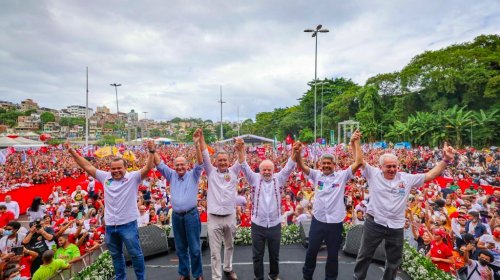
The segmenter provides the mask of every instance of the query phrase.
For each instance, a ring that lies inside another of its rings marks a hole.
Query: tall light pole
[[[220,140],[223,140],[223,118],[222,120],[223,113],[222,109],[223,103],[227,103],[226,102],[222,100],[222,86],[220,86],[220,100],[216,101],[219,103],[220,103],[220,123]]]
[[[88,96],[89,92],[88,87],[88,67],[86,67],[86,111],[85,116],[86,126],[85,131],[85,144],[86,148],[88,146],[89,122],[89,117],[88,110],[89,112],[88,103]]]
[[[316,87],[317,79],[317,54],[318,36],[318,32],[322,33],[326,33],[330,31],[327,29],[322,29],[322,25],[321,24],[316,27],[316,29],[305,29],[304,32],[310,33],[310,32],[314,33],[312,35],[315,39],[315,69],[314,90],[314,140],[316,143],[317,139],[317,104],[316,100],[317,92],[317,85]]]
[[[117,114],[119,113],[118,98],[117,91],[117,87],[122,86],[121,84],[113,83],[114,84],[110,84],[110,86],[114,86],[115,87],[116,99],[117,110]]]
[[[144,134],[149,138],[149,135],[147,125],[147,113],[149,112],[143,112],[144,114],[145,132]]]

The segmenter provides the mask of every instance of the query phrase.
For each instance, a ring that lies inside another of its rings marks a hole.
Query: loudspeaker
[[[161,253],[168,253],[169,248],[165,231],[161,228],[157,226],[153,225],[149,225],[147,226],[138,228],[139,234],[140,243],[143,253],[145,257],[152,256]],[[123,246],[123,249],[126,260],[128,261],[131,259],[126,249],[126,246]]]
[[[359,251],[361,245],[361,241],[363,233],[363,225],[356,225],[349,230],[346,235],[346,239],[342,250],[348,254],[357,255]],[[385,249],[385,241],[383,240],[376,249],[373,259],[384,262],[386,260]]]
[[[200,237],[201,243],[201,247],[202,249],[206,249],[208,246],[208,230],[207,223],[201,223]],[[175,249],[174,232],[172,227],[171,229],[168,236],[168,244],[169,248]]]
[[[309,241],[309,234],[311,223],[311,221],[305,221],[300,223],[300,227],[299,232],[300,232],[301,244],[306,248],[308,247]]]

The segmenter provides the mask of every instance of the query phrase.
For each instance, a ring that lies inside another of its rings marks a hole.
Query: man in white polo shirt
[[[442,155],[442,161],[437,164],[433,169],[424,174],[410,174],[398,171],[399,162],[397,157],[392,154],[384,154],[379,159],[380,169],[363,162],[363,175],[367,180],[370,192],[370,200],[367,207],[367,211],[360,249],[358,254],[354,271],[354,279],[365,279],[370,264],[373,256],[379,244],[385,239],[386,262],[383,280],[395,279],[398,268],[401,262],[402,256],[404,237],[405,213],[410,190],[432,180],[441,174],[447,166],[454,159],[455,151],[453,148],[445,143]]]
[[[64,145],[77,164],[91,176],[97,179],[103,185],[105,204],[104,213],[105,229],[105,240],[112,258],[114,268],[117,280],[126,280],[126,267],[125,260],[122,249],[124,243],[131,258],[137,280],[145,280],[145,268],[144,257],[140,246],[137,219],[139,215],[137,205],[137,196],[139,186],[143,179],[147,177],[148,172],[154,167],[154,162],[155,146],[153,141],[147,142],[147,148],[149,151],[149,156],[146,165],[140,171],[127,172],[126,162],[121,158],[116,158],[111,161],[110,166],[110,172],[108,172],[96,169],[93,165],[75,151],[70,145],[68,140]]]
[[[279,280],[279,253],[281,237],[281,195],[284,190],[284,186],[296,165],[295,161],[297,148],[292,150],[292,155],[288,160],[284,168],[278,173],[274,173],[275,168],[273,162],[269,160],[263,160],[259,166],[259,173],[253,172],[245,159],[245,147],[242,139],[238,139],[235,146],[238,153],[238,160],[251,188],[252,210],[251,221],[252,219],[251,230],[253,258],[254,276],[256,280],[264,280],[264,264],[263,260],[266,242],[268,247],[269,255],[270,272],[268,276],[270,280]]]
[[[344,202],[344,196],[346,184],[360,167],[363,161],[360,145],[361,132],[357,131],[352,135],[350,142],[355,160],[354,163],[344,170],[334,171],[334,157],[330,154],[323,154],[320,159],[321,170],[310,169],[304,162],[301,154],[303,146],[301,144],[297,153],[297,164],[313,183],[315,187],[315,199],[313,205],[313,216],[309,233],[309,243],[306,254],[305,263],[303,267],[303,279],[308,280],[312,280],[316,264],[317,255],[324,240],[326,244],[328,253],[325,269],[325,280],[337,279],[338,273],[338,251],[342,243],[343,221],[346,215],[346,208]]]
[[[212,280],[218,280],[222,279],[221,266],[221,251],[222,243],[224,243],[224,266],[223,268],[226,278],[233,280],[237,279],[237,275],[232,268],[232,263],[234,247],[234,239],[236,231],[236,220],[235,207],[237,192],[238,175],[241,169],[239,164],[235,164],[229,168],[229,156],[227,152],[223,151],[218,151],[215,156],[215,168],[211,163],[209,154],[202,130],[200,128],[194,133],[200,136],[200,142],[203,158],[203,165],[208,178],[207,204],[208,220],[208,237],[211,254],[211,262]]]

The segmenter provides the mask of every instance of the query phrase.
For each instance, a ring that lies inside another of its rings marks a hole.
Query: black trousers
[[[342,235],[343,227],[342,223],[324,223],[317,220],[313,217],[309,233],[309,244],[307,249],[305,263],[303,267],[303,277],[307,280],[312,280],[314,272],[316,266],[317,256],[323,242],[325,241],[328,253],[327,260],[325,267],[325,279],[330,280],[336,280],[338,275],[338,254],[342,241]]]
[[[273,279],[277,278],[279,274],[279,254],[281,235],[281,224],[268,228],[259,226],[252,222],[251,229],[253,259],[254,275],[256,280],[264,280],[264,256],[266,241],[268,246],[270,267],[269,277]]]
[[[385,239],[385,244],[386,260],[383,280],[390,280],[395,279],[399,265],[401,264],[402,258],[404,239],[404,233],[403,228],[398,229],[394,229],[383,226],[374,222],[373,216],[367,215],[363,228],[363,232],[360,249],[358,253],[354,270],[354,280],[362,280],[366,279],[367,272],[375,252],[380,243]]]

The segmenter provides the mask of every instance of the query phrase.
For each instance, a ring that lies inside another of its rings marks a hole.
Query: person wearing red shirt
[[[199,206],[198,205],[198,209],[200,217],[200,222],[202,223],[206,223],[207,221],[207,213],[204,208],[205,207]]]
[[[10,221],[15,219],[15,216],[13,212],[7,210],[7,207],[4,205],[0,205],[0,228],[2,228],[6,226]]]
[[[287,212],[291,211],[294,212],[296,207],[295,203],[291,200],[291,196],[287,194],[283,203],[284,208],[285,207],[284,211]],[[293,223],[293,215],[288,215],[287,218],[287,224],[290,225]]]
[[[240,216],[241,224],[240,222],[240,227],[251,227],[251,218],[250,209],[248,208],[246,208],[244,214],[243,212]]]
[[[447,244],[442,241],[447,235],[446,231],[442,229],[436,229],[434,232],[434,239],[431,243],[431,247],[427,257],[430,257],[432,262],[441,270],[445,272],[450,272],[452,267],[454,263],[452,250]]]

